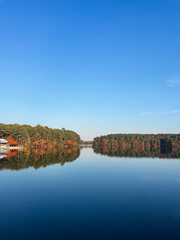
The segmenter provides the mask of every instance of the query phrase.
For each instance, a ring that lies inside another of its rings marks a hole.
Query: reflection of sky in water
[[[13,171],[6,170],[0,171],[0,195],[1,193],[0,203],[2,208],[0,217],[1,235],[6,239],[13,239],[14,233],[20,239],[32,239],[34,235],[39,239],[49,239],[49,235],[53,239],[95,239],[179,239],[180,229],[180,213],[179,209],[180,197],[180,160],[167,159],[133,158],[123,158],[103,156],[93,153],[93,149],[82,149],[79,158],[75,161],[69,162],[63,166],[57,164],[36,170],[33,168],[17,171]]]

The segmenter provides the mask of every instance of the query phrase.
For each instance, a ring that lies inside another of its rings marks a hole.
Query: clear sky
[[[15,123],[36,125],[40,124],[55,128],[61,128],[72,129],[81,135],[82,139],[87,140],[102,134],[115,133],[180,133],[180,0],[0,0],[0,122],[7,123]]]

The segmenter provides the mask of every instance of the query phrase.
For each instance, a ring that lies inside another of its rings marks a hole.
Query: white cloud
[[[176,111],[163,112],[160,112],[154,114],[156,115],[162,115],[171,114],[180,113],[180,110],[174,110]]]
[[[153,116],[158,115],[162,115],[173,114],[180,113],[180,110],[173,110],[175,111],[161,112],[155,112],[157,113],[149,112],[144,112],[138,113],[141,115],[149,115]]]
[[[166,81],[167,86],[170,87],[175,87],[179,85],[180,85],[180,75],[177,75],[177,76],[171,79],[167,80]]]
[[[142,112],[138,114],[142,115],[148,115],[152,113],[150,112]]]

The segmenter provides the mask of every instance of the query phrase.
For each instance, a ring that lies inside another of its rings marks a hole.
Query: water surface
[[[35,161],[21,154],[21,157],[15,156],[9,159],[0,160],[0,204],[1,208],[0,217],[0,239],[96,239],[168,239],[179,239],[180,233],[180,159],[154,158],[137,158],[113,157],[97,154],[90,148],[82,149],[80,153],[67,153],[70,155],[59,155],[56,153],[46,154],[44,158],[38,156]]]

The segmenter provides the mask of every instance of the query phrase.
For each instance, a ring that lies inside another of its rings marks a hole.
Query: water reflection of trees
[[[47,151],[39,149],[28,151],[30,150],[20,151],[12,151],[7,154],[7,157],[0,160],[0,170],[6,169],[15,170],[19,170],[28,168],[32,167],[36,169],[44,167],[55,164],[59,164],[63,166],[65,163],[74,161],[79,157],[80,153],[80,149],[78,148],[74,148],[72,149],[66,149],[62,150],[52,149],[51,151]]]
[[[94,146],[94,152],[97,153],[113,157],[130,157],[139,158],[144,157],[157,158],[155,157],[162,158],[173,158],[177,159],[180,158],[180,149],[172,150],[172,148],[164,145],[162,145],[162,147],[158,149],[148,148],[140,148],[117,146],[119,147],[105,146]]]

